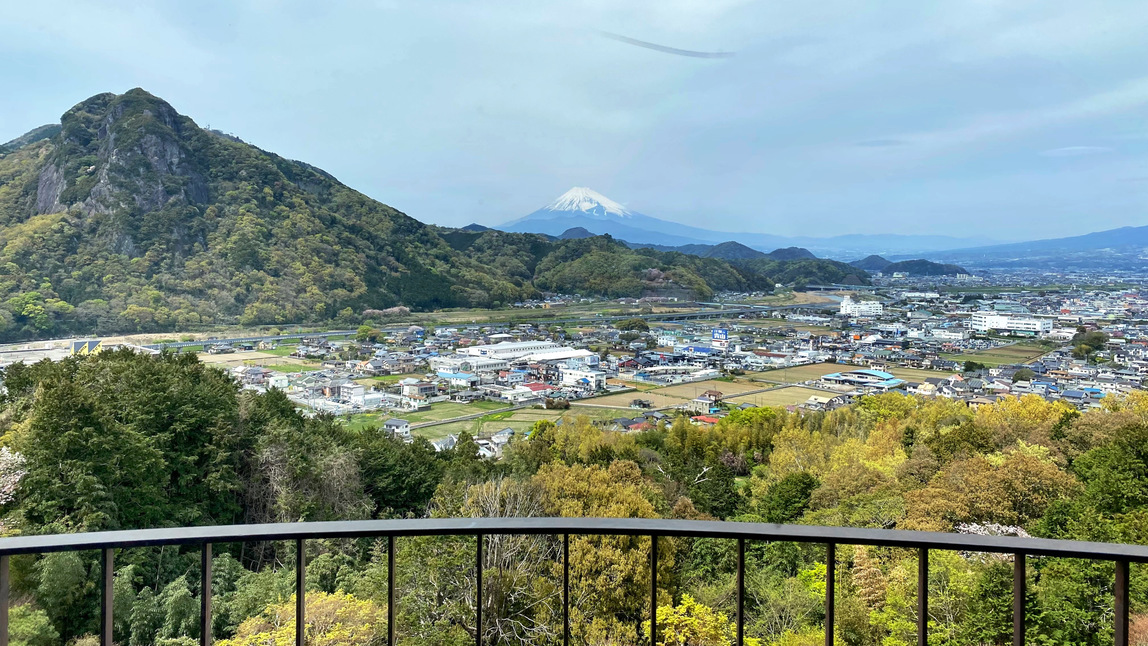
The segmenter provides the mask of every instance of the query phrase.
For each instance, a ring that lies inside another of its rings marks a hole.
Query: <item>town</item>
[[[973,407],[994,402],[1003,396],[1033,394],[1083,409],[1099,406],[1106,395],[1144,388],[1148,367],[1148,297],[1137,290],[1019,290],[982,294],[893,285],[854,291],[820,293],[817,302],[782,308],[736,303],[753,295],[726,293],[727,306],[692,309],[695,319],[671,321],[648,315],[599,321],[424,326],[410,325],[384,330],[364,326],[358,330],[253,341],[211,342],[187,349],[201,352],[204,360],[225,367],[246,389],[282,389],[306,414],[330,413],[355,426],[378,425],[408,440],[421,434],[441,449],[451,448],[462,431],[478,437],[481,453],[495,458],[516,433],[526,432],[535,421],[583,414],[602,427],[626,431],[643,429],[678,415],[688,415],[694,424],[713,424],[733,410],[761,406],[783,406],[793,410],[829,410],[850,404],[865,393],[892,392],[958,399]],[[113,346],[85,339],[55,352],[55,357],[96,352]],[[28,352],[0,354],[5,362],[46,356]]]

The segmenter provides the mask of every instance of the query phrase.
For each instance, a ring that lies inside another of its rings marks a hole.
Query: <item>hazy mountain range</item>
[[[720,243],[733,240],[752,248],[765,251],[789,247],[802,247],[818,255],[843,258],[860,257],[871,253],[890,254],[911,254],[987,244],[993,242],[987,238],[961,238],[948,236],[883,234],[854,234],[826,237],[801,236],[791,237],[757,233],[735,233],[704,229],[657,218],[634,211],[589,188],[575,186],[548,205],[525,216],[495,227],[505,231],[541,233],[559,237],[570,228],[581,228],[596,234],[607,234],[630,243],[666,246],[679,246],[703,243]]]
[[[1059,262],[1076,267],[1133,267],[1144,262],[1148,245],[1148,227],[1127,227],[1072,237],[995,245],[987,238],[886,234],[853,234],[824,237],[787,237],[756,233],[732,233],[689,226],[642,214],[585,187],[574,187],[541,209],[497,227],[505,231],[532,232],[556,236],[607,234],[624,241],[632,247],[645,246],[663,250],[676,250],[703,255],[710,246],[734,241],[746,248],[773,253],[782,248],[799,248],[818,256],[846,259],[875,255],[891,258],[887,262],[918,259],[927,255],[931,260],[964,263],[974,266],[1056,266]]]

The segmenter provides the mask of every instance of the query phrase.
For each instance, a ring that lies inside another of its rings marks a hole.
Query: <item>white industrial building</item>
[[[991,311],[979,311],[972,313],[970,326],[973,331],[982,333],[993,332],[1000,332],[1034,334],[1042,334],[1050,332],[1052,328],[1052,320],[1001,314]]]
[[[557,348],[557,344],[550,341],[521,341],[519,342],[504,342],[487,345],[472,346],[460,351],[461,353],[472,356],[509,360]]]
[[[595,391],[604,390],[606,386],[606,373],[595,370],[585,370],[569,368],[562,368],[560,371],[560,382],[563,386],[580,387]]]
[[[501,358],[493,358],[460,354],[430,357],[428,362],[432,370],[438,372],[472,373],[503,370],[509,368],[509,362]]]
[[[855,301],[847,294],[843,299],[840,305],[840,314],[844,316],[855,317],[873,317],[883,315],[883,304],[878,301]]]

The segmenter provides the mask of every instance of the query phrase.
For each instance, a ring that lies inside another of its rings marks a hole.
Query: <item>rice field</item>
[[[591,399],[584,404],[575,401],[574,406],[601,406],[629,408],[631,402],[635,399],[641,399],[651,402],[655,408],[662,408],[675,406],[685,403],[686,399],[682,397],[668,395],[660,389],[651,391],[619,393]]]
[[[824,391],[796,386],[791,386],[769,391],[729,398],[725,401],[732,404],[749,403],[759,407],[797,405],[805,402],[813,395],[832,395]]]
[[[945,355],[948,359],[960,362],[973,361],[992,366],[1021,363],[1028,363],[1037,359],[1047,353],[1048,349],[1037,344],[1019,343],[1013,345],[956,355]]]
[[[730,381],[708,380],[706,381],[682,384],[664,387],[652,392],[684,399],[694,399],[708,390],[717,390],[727,397],[753,390],[760,390],[763,386],[759,383],[748,381],[734,382]],[[652,393],[643,393],[647,395]]]

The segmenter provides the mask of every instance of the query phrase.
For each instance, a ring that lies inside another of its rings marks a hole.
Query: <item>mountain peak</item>
[[[573,187],[548,206],[545,210],[554,211],[565,211],[589,213],[602,217],[611,215],[618,217],[628,217],[633,214],[622,205],[589,188],[583,187]]]

